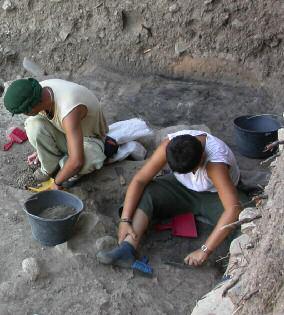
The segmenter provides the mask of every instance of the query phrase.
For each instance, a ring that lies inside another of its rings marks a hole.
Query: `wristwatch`
[[[204,244],[203,244],[200,249],[204,252],[208,254],[210,254],[212,251]]]

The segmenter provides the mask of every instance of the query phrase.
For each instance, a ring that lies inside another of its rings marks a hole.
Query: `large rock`
[[[191,314],[192,315],[230,315],[232,314],[234,310],[234,306],[229,297],[222,297],[223,287],[224,286],[222,286],[218,288],[213,290],[207,294],[204,298],[198,301],[196,305]]]

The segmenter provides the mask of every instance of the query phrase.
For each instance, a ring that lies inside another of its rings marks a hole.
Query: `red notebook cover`
[[[197,236],[197,232],[194,215],[191,213],[185,213],[187,214],[178,215],[173,218],[169,224],[158,224],[155,226],[157,231],[161,231],[169,229],[171,229],[172,235],[175,236],[192,238],[196,238]]]

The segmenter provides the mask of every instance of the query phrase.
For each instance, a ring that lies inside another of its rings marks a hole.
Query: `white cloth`
[[[136,141],[130,141],[130,142],[122,144],[119,146],[118,151],[113,157],[108,160],[108,164],[123,160],[130,156],[135,160],[137,161],[144,160],[146,156],[147,152],[147,151],[144,146],[140,143]]]
[[[104,116],[101,109],[101,106],[96,96],[87,88],[78,84],[60,79],[51,79],[40,82],[41,87],[50,87],[53,91],[55,107],[54,117],[50,122],[58,129],[65,134],[62,124],[63,119],[76,107],[79,105],[85,105],[88,110],[87,115],[82,120],[82,130],[84,136],[94,136],[103,139],[108,129]],[[44,116],[47,116],[43,113],[40,113]]]
[[[184,130],[168,135],[169,140],[170,140],[177,136],[182,135],[188,134],[193,136],[206,135],[205,154],[205,160],[203,166],[198,169],[194,175],[192,172],[185,174],[181,174],[174,172],[176,179],[186,187],[192,190],[201,192],[202,191],[206,191],[215,192],[217,191],[207,173],[206,168],[207,163],[211,162],[212,163],[224,163],[229,165],[229,170],[230,176],[234,185],[237,186],[240,176],[240,172],[234,155],[228,146],[221,140],[203,131],[191,130]]]
[[[109,136],[116,140],[118,144],[122,144],[125,143],[147,136],[152,135],[152,130],[147,126],[146,122],[138,118],[133,118],[131,119],[117,122],[110,125],[109,128],[108,136]]]
[[[117,122],[110,125],[108,135],[109,136],[116,140],[119,145],[118,152],[106,163],[112,163],[123,160],[130,156],[135,160],[144,160],[146,156],[147,151],[143,145],[135,140],[147,136],[152,135],[153,131],[147,126],[146,122],[138,118],[133,118],[131,119]]]

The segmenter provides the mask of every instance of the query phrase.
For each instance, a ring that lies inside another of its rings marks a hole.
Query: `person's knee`
[[[151,182],[145,189],[143,193],[142,197],[138,205],[138,209],[144,213],[147,216],[150,221],[151,219],[153,214],[154,204],[154,199],[152,187],[153,186]]]
[[[30,139],[36,138],[40,135],[42,135],[45,131],[46,133],[47,127],[45,121],[41,118],[36,116],[34,117],[29,117],[25,122],[25,127],[27,134],[29,138]]]

